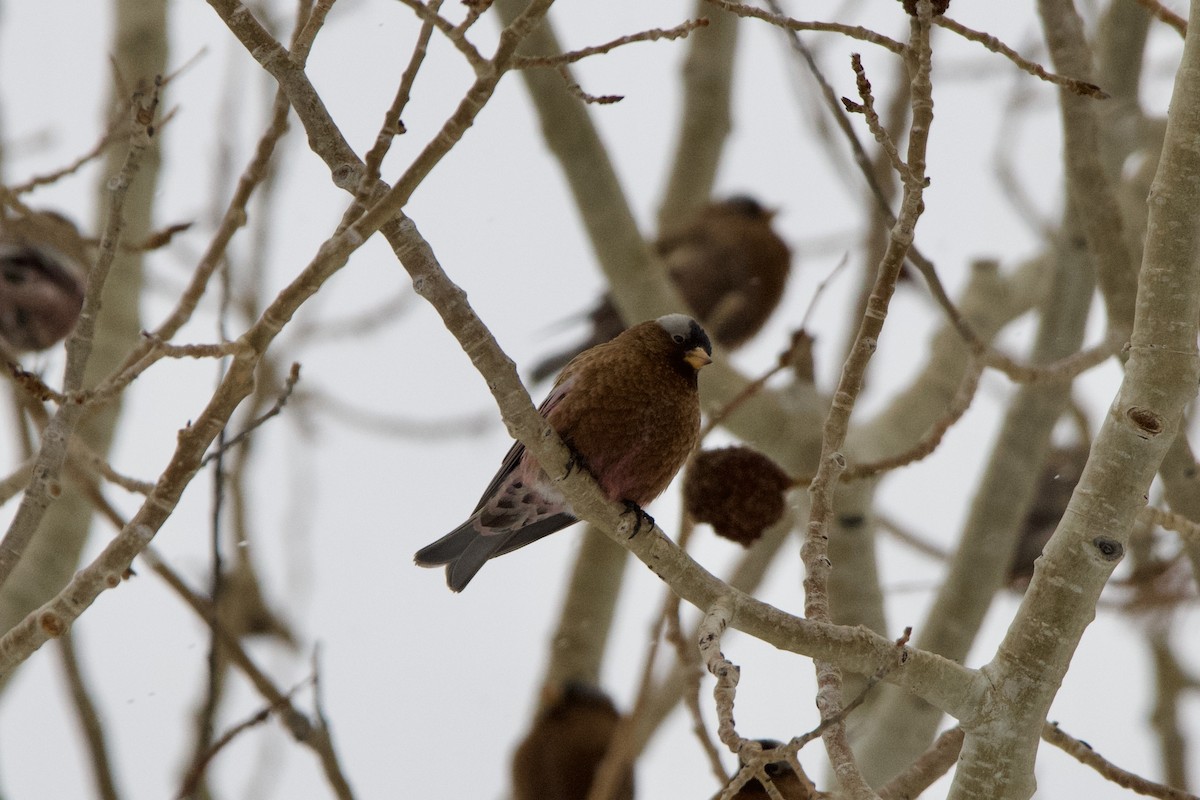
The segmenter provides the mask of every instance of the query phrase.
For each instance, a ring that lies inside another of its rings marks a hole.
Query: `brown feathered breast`
[[[700,414],[696,367],[686,361],[687,351],[655,320],[632,327],[616,339],[580,354],[564,371],[558,385],[570,382],[569,399],[549,411],[548,420],[581,459],[611,499],[646,505],[663,492],[697,442]]]
[[[578,467],[586,468],[612,500],[644,506],[664,490],[695,444],[699,429],[698,370],[711,361],[712,346],[708,336],[695,320],[683,314],[670,314],[629,329],[614,340],[585,352],[569,363],[539,410],[574,452]],[[419,550],[413,558],[418,565],[430,567],[446,565],[448,586],[460,592],[488,559],[514,551],[578,521],[573,510],[534,457],[519,441],[513,445],[470,517],[452,531]]]

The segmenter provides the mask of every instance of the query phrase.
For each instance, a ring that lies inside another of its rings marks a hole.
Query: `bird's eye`
[[[677,343],[683,343],[685,339],[684,335],[676,334],[671,338]]]

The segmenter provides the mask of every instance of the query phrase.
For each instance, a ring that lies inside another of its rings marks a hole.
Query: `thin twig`
[[[773,782],[765,770],[766,765],[785,759],[800,779],[807,784],[811,795],[816,795],[815,787],[807,777],[798,759],[798,752],[810,742],[825,735],[826,731],[843,723],[853,711],[860,707],[877,684],[896,668],[904,664],[908,656],[907,646],[912,632],[912,628],[906,628],[901,636],[895,641],[891,656],[875,671],[855,698],[833,715],[823,719],[814,729],[777,747],[755,749],[756,742],[743,741],[738,751],[743,767],[726,788],[721,797],[733,797],[732,792],[752,779],[757,779],[772,797]]]
[[[778,797],[779,793],[765,767],[770,764],[786,760],[801,781],[805,783],[810,796],[817,796],[816,787],[807,776],[798,759],[798,752],[809,743],[822,735],[828,729],[845,721],[853,711],[860,707],[875,686],[894,669],[906,661],[911,628],[906,628],[903,634],[894,644],[893,657],[878,668],[856,697],[842,708],[836,715],[823,720],[812,730],[776,747],[764,747],[761,741],[741,740],[737,749],[742,765],[738,773],[728,781],[720,797],[726,799],[734,797],[736,792],[752,779],[756,779],[771,797]]]
[[[949,551],[922,538],[909,531],[893,519],[884,514],[876,512],[875,519],[880,528],[891,535],[899,541],[920,553],[942,562],[948,561],[951,555]]]
[[[568,92],[578,99],[588,104],[606,105],[617,103],[624,99],[624,95],[592,95],[584,91],[572,75],[565,64],[559,64],[554,68],[564,82]]]
[[[93,407],[115,400],[134,381],[162,358],[184,359],[223,358],[234,355],[238,349],[237,343],[231,342],[216,344],[192,344],[176,345],[162,340],[157,333],[142,331],[142,342],[131,355],[140,354],[137,360],[129,362],[115,373],[91,388],[78,391],[64,397],[62,401]]]
[[[208,752],[213,749],[213,737],[216,727],[216,716],[224,694],[227,663],[223,656],[219,635],[215,629],[210,631],[203,699],[194,718],[195,739],[191,764],[185,777],[185,787],[190,779],[202,788]],[[226,473],[223,456],[228,430],[227,425],[219,430],[215,441],[217,457],[212,462],[210,491],[211,501],[209,512],[209,602],[219,619],[222,606],[226,604],[224,555],[222,545],[223,513],[226,491]],[[225,258],[220,275],[218,306],[216,325],[218,338],[226,341],[229,337],[227,325],[231,302],[230,275],[229,261]],[[217,366],[215,382],[218,389],[225,375],[226,363],[223,355]],[[307,4],[302,0],[299,13],[304,13]],[[202,460],[200,470],[210,462]],[[161,347],[167,344],[160,341],[155,344]]]
[[[1153,17],[1175,29],[1181,36],[1185,36],[1187,31],[1187,20],[1164,6],[1157,0],[1134,0],[1140,5],[1144,7]]]
[[[665,591],[657,628],[665,640],[673,646],[678,664],[686,668],[683,698],[692,722],[692,730],[708,760],[709,765],[719,782],[725,782],[727,778],[718,750],[704,722],[699,697],[703,670],[699,662],[698,652],[683,634],[680,616],[680,597],[669,589]],[[653,675],[648,672],[640,689],[634,715],[628,733],[634,734],[650,706],[655,687],[652,680]],[[682,514],[677,544],[685,551],[695,531],[696,525],[690,514]],[[629,735],[628,748],[633,755],[639,750],[636,735]]]
[[[1141,515],[1147,518],[1151,522],[1165,529],[1179,534],[1183,538],[1191,542],[1200,544],[1200,525],[1185,516],[1152,506],[1148,506],[1142,510]]]
[[[283,388],[272,407],[250,423],[245,429],[227,441],[219,445],[216,450],[206,455],[200,462],[201,468],[222,455],[229,450],[245,441],[253,431],[281,412],[291,396],[300,376],[300,363],[293,363]]]
[[[699,651],[708,669],[718,680],[713,692],[717,709],[719,738],[730,750],[738,755],[743,766],[724,788],[721,798],[730,798],[751,779],[757,779],[771,797],[778,797],[778,791],[765,770],[767,764],[786,759],[802,780],[808,781],[797,759],[798,750],[836,726],[840,726],[849,715],[862,704],[871,690],[895,668],[905,663],[908,656],[907,644],[912,631],[908,628],[894,644],[891,655],[877,670],[857,697],[832,715],[825,716],[815,729],[778,747],[764,748],[761,742],[744,738],[737,733],[733,718],[736,689],[740,676],[740,669],[726,658],[720,649],[720,639],[734,614],[733,598],[727,595],[716,600],[705,615],[700,626],[698,640]]]
[[[701,443],[714,430],[721,425],[741,406],[762,391],[768,381],[781,372],[790,368],[796,371],[797,380],[812,382],[813,378],[811,371],[801,368],[801,362],[811,367],[813,338],[807,331],[808,322],[821,297],[833,280],[849,262],[844,256],[831,271],[817,286],[802,318],[800,327],[793,332],[788,348],[779,354],[776,364],[757,378],[749,382],[726,404],[709,415],[700,433]]]
[[[93,701],[76,652],[73,634],[69,631],[60,638],[58,648],[74,705],[89,753],[97,796],[103,800],[118,800],[120,795],[116,788],[107,739],[98,709]]]
[[[1081,763],[1095,770],[1108,781],[1143,795],[1170,800],[1200,800],[1196,795],[1154,782],[1119,767],[1102,757],[1087,743],[1071,736],[1060,729],[1057,723],[1047,722],[1042,729],[1041,737],[1045,741],[1059,748]]]
[[[807,330],[812,314],[818,306],[820,300],[832,282],[849,264],[848,254],[843,254],[838,262],[818,284],[800,321],[799,330]]]
[[[812,337],[802,329],[793,333],[789,347],[779,354],[776,364],[755,379],[749,382],[728,402],[722,407],[713,412],[701,430],[700,437],[701,441],[726,420],[741,406],[760,392],[771,378],[783,371],[795,365],[797,351],[806,347],[811,348]]]
[[[1106,99],[1110,96],[1099,87],[1089,82],[1068,77],[1048,71],[1038,64],[1021,56],[1014,50],[995,37],[983,32],[971,29],[943,15],[932,18],[934,23],[967,39],[979,43],[989,50],[1005,57],[1022,70],[1041,79],[1067,89],[1079,95],[1099,99]]]
[[[310,320],[306,318],[297,320],[292,324],[291,333],[293,343],[303,343],[314,346],[325,345],[347,339],[358,339],[376,332],[397,321],[408,311],[415,306],[416,297],[409,288],[404,288],[367,309],[340,318]]]
[[[862,114],[874,138],[880,145],[894,169],[902,178],[907,178],[909,171],[907,165],[903,161],[894,142],[883,125],[874,107],[874,101],[871,84],[866,75],[860,53],[851,53],[851,65],[856,77],[856,85],[862,104],[854,104],[844,98],[842,102],[848,112]]]
[[[1067,381],[1100,364],[1121,351],[1127,341],[1126,335],[1118,328],[1114,328],[1103,341],[1092,347],[1044,365],[1030,365],[1021,363],[989,346],[974,330],[949,297],[930,261],[910,251],[909,263],[913,264],[925,279],[934,298],[947,314],[948,319],[975,356],[986,366],[1001,372],[1016,383],[1027,384],[1045,381]]]
[[[591,56],[607,53],[619,47],[637,42],[680,39],[685,38],[695,29],[705,27],[709,24],[708,18],[690,20],[668,29],[657,28],[623,36],[606,43],[560,54],[543,56],[519,56],[514,59],[513,68],[520,69],[555,66],[575,63]]]
[[[475,21],[469,14],[462,26],[457,26],[434,11],[425,3],[420,0],[399,0],[405,5],[412,9],[423,21],[431,21],[459,51],[478,74],[486,67],[488,60],[465,37],[465,30]]]
[[[969,408],[977,391],[982,370],[978,363],[973,363],[963,373],[962,383],[943,415],[931,425],[930,429],[923,438],[907,450],[892,456],[875,461],[851,465],[839,477],[843,482],[865,478],[911,464],[926,457],[935,451],[951,427],[960,420]]]
[[[907,56],[909,51],[907,46],[882,34],[864,27],[825,22],[795,20],[783,14],[772,13],[755,7],[728,0],[708,0],[713,4],[739,16],[761,19],[773,25],[790,31],[811,30],[837,33],[874,44],[884,48],[898,55]]]
[[[1188,686],[1188,678],[1171,646],[1169,625],[1147,625],[1142,630],[1153,664],[1154,703],[1150,716],[1150,723],[1157,739],[1159,760],[1164,781],[1168,785],[1184,787],[1188,785],[1187,775],[1189,747],[1184,728],[1184,703]]]
[[[10,361],[6,364],[9,377],[12,381],[14,386],[22,391],[35,401],[46,402],[53,402],[60,406],[66,403],[65,395],[48,386],[40,376],[21,367],[17,361]]]
[[[302,0],[290,47],[290,57],[298,63],[302,64],[306,62],[316,38],[334,4],[335,0],[318,0],[309,7],[309,3]]]
[[[4,505],[12,497],[24,490],[31,478],[36,461],[36,457],[30,457],[17,467],[7,476],[0,480],[0,506]]]
[[[894,658],[881,665],[873,675],[869,677],[864,686],[852,701],[846,704],[836,715],[823,720],[815,728],[790,742],[787,747],[794,747],[796,752],[809,742],[819,737],[831,726],[844,722],[854,710],[861,706],[871,691],[894,669],[904,664],[907,658],[907,648],[913,628],[907,627],[896,641]]]
[[[378,187],[381,165],[396,136],[406,132],[401,117],[409,101],[415,80],[428,51],[428,44],[443,0],[433,0],[426,7],[426,14],[408,63],[404,70],[392,104],[386,113],[373,145],[364,158],[363,175],[356,193],[358,203],[365,206]]]
[[[90,150],[66,166],[43,175],[33,177],[23,183],[7,188],[15,196],[25,194],[40,186],[49,185],[73,174],[86,165],[96,159],[116,140],[128,136],[128,128],[120,124],[127,119],[122,115],[117,115],[94,147]]]
[[[383,435],[416,440],[437,440],[475,437],[497,426],[494,413],[481,411],[452,417],[434,418],[413,418],[383,413],[354,405],[331,394],[310,389],[297,394],[297,403],[332,418],[338,422],[361,430]]]
[[[643,661],[637,697],[631,711],[620,718],[610,737],[607,751],[597,766],[584,800],[613,800],[617,795],[635,755],[635,741],[631,734],[645,708],[646,700],[651,686],[665,623],[665,613],[659,615],[653,627],[650,643]]]
[[[492,6],[494,0],[463,0],[463,4],[467,6],[467,13],[462,22],[454,28],[455,33],[462,35]]]
[[[165,357],[177,359],[190,358],[194,359],[211,358],[224,358],[234,355],[237,351],[237,345],[231,342],[212,344],[188,344],[176,345],[162,340],[147,331],[143,333],[144,338],[151,341],[155,350]]]
[[[120,368],[104,382],[111,391],[127,383],[162,355],[146,360],[155,348],[154,341],[169,341],[191,317],[206,291],[210,278],[222,261],[229,243],[248,218],[246,208],[257,187],[265,180],[276,145],[287,129],[287,118],[290,106],[283,92],[279,91],[276,95],[270,120],[256,147],[254,154],[239,178],[237,186],[213,237],[192,274],[191,281],[178,300],[175,308],[141,345],[129,354]],[[123,376],[125,372],[136,369],[132,377]],[[100,385],[95,390],[103,395]]]
[[[845,364],[824,426],[818,470],[809,488],[812,505],[801,555],[805,568],[805,616],[810,619],[830,620],[828,585],[831,565],[827,555],[829,530],[833,517],[834,488],[847,464],[842,450],[849,426],[849,420],[886,319],[888,307],[923,208],[922,198],[926,180],[926,151],[933,115],[930,76],[932,61],[929,33],[932,10],[929,0],[919,0],[917,16],[911,19],[911,119],[906,173],[902,175],[903,195],[900,212],[890,235],[887,250],[877,270],[875,283]],[[823,732],[823,741],[843,793],[856,798],[876,797],[855,762],[842,724],[834,724]],[[816,701],[822,720],[838,716],[842,702],[842,675],[836,665],[823,660],[815,660],[818,688]]]
[[[130,252],[147,252],[161,249],[169,245],[176,235],[191,230],[193,222],[172,223],[163,228],[150,232],[138,243],[123,245],[124,250]]]
[[[319,663],[320,647],[316,646],[313,650],[312,659],[312,676],[314,716],[317,722],[314,730],[320,749],[318,750],[327,772],[331,774],[331,781],[339,794],[349,797],[351,788],[338,771],[337,776],[342,779],[340,785],[333,781],[332,770],[341,770],[333,744],[331,730],[325,710],[324,696],[322,690],[321,675]]]
[[[674,610],[667,619],[666,637],[675,646],[678,663],[686,669],[682,699],[692,723],[692,731],[706,756],[711,770],[720,782],[724,782],[728,780],[717,749],[704,722],[700,701],[700,691],[702,683],[703,670],[697,656],[696,650],[683,634],[679,612],[678,596],[671,592],[670,597],[675,599]]]
[[[81,476],[85,495],[99,513],[121,532],[98,559],[76,575],[76,588],[101,580],[109,589],[120,585],[125,567],[118,568],[125,558],[131,560],[137,554],[129,552],[129,545],[134,545],[154,572],[215,632],[221,643],[223,655],[246,676],[259,693],[274,709],[295,740],[313,750],[320,760],[330,783],[340,800],[353,800],[353,794],[335,753],[328,729],[317,726],[291,704],[288,698],[256,664],[245,651],[239,639],[222,623],[212,602],[192,589],[149,544],[153,532],[144,526],[133,526],[108,502],[95,484],[87,481],[85,476]],[[67,634],[67,621],[59,611],[44,610],[36,621],[51,637]]]
[[[935,451],[951,427],[958,422],[969,408],[978,388],[982,369],[978,362],[973,362],[963,373],[962,383],[943,415],[931,425],[929,431],[915,444],[903,452],[873,461],[850,465],[839,475],[839,481],[844,483],[867,478],[908,465],[924,459]],[[805,475],[792,479],[792,487],[806,486],[815,479],[815,475]]]
[[[151,366],[166,356],[165,352],[154,344],[148,335],[149,345],[145,342],[136,349],[143,351],[140,357],[93,387],[75,393],[71,399],[75,402],[88,406],[97,406],[114,400],[133,382]]]
[[[154,482],[137,479],[120,473],[105,459],[79,439],[72,439],[69,456],[72,462],[85,468],[93,474],[102,477],[107,481],[135,494],[147,495],[154,490]]]
[[[250,681],[259,693],[278,712],[278,716],[295,740],[313,750],[321,762],[330,785],[341,800],[352,800],[353,794],[332,746],[332,740],[328,728],[314,722],[292,704],[288,697],[255,663],[245,651],[238,639],[221,624],[211,603],[191,589],[179,575],[148,546],[142,556],[155,572],[204,620],[220,639],[224,654]]]
[[[218,753],[244,732],[268,721],[272,713],[280,711],[300,689],[312,683],[314,679],[310,677],[294,687],[278,700],[271,702],[254,714],[233,726],[210,744],[207,750],[192,764],[184,778],[177,796],[177,800],[186,800],[193,797],[208,766]]]
[[[1042,380],[1067,379],[1105,360],[1124,344],[1124,336],[1113,334],[1097,347],[1055,364],[1036,366],[1022,364],[990,347],[963,316],[949,296],[932,262],[924,256],[914,242],[906,255],[908,261],[924,278],[931,294],[961,337],[986,366],[999,370],[1015,382],[1026,383]],[[789,30],[789,43],[804,61],[809,71],[817,82],[826,105],[850,146],[856,164],[888,226],[896,224],[896,216],[885,193],[876,176],[871,162],[835,92],[818,67],[812,53],[793,30]],[[784,16],[777,0],[766,0],[777,16]]]

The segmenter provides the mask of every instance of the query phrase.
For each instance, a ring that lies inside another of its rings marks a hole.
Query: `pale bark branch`
[[[658,215],[658,231],[668,230],[681,223],[710,197],[723,150],[732,126],[732,79],[739,21],[735,15],[714,9],[704,0],[694,0],[693,17],[708,13],[709,26],[690,35],[681,76],[682,104],[672,162]]]
[[[1200,265],[1195,258],[1200,239],[1193,213],[1200,200],[1200,154],[1194,144],[1200,132],[1200,2],[1192,2],[1190,25],[1172,97],[1163,152],[1151,193],[1145,253],[1140,274],[1129,356],[1123,381],[1093,445],[1091,455],[1064,518],[1046,546],[1015,619],[992,662],[983,669],[992,687],[981,700],[979,726],[969,726],[961,760],[949,797],[953,800],[975,795],[984,785],[997,800],[1024,799],[1032,793],[1033,762],[1044,719],[1083,633],[1093,617],[1099,593],[1121,558],[1150,483],[1177,431],[1184,405],[1195,397],[1200,368],[1196,345],[1200,300]],[[1055,11],[1075,13],[1068,5]]]
[[[131,135],[124,165],[112,183],[107,223],[97,260],[89,272],[83,305],[76,327],[67,344],[67,361],[63,383],[65,393],[76,391],[81,387],[91,354],[102,293],[124,229],[123,209],[125,200],[145,154],[150,145],[153,128],[157,120],[158,90],[156,86],[150,94],[135,97],[129,120]],[[76,404],[62,405],[42,434],[42,445],[20,505],[0,545],[0,588],[4,585],[17,566],[33,538],[50,503],[61,491],[58,477],[67,457],[69,441],[83,414],[83,407]]]

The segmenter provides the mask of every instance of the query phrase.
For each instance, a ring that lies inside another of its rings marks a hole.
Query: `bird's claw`
[[[629,536],[630,539],[634,538],[642,529],[644,525],[652,530],[656,524],[654,518],[645,512],[638,504],[628,500],[623,500],[626,509],[624,513],[632,513],[635,518],[633,529]]]
[[[574,472],[587,469],[586,463],[581,455],[572,447],[568,446],[569,455],[562,478],[564,479],[570,476]]]

